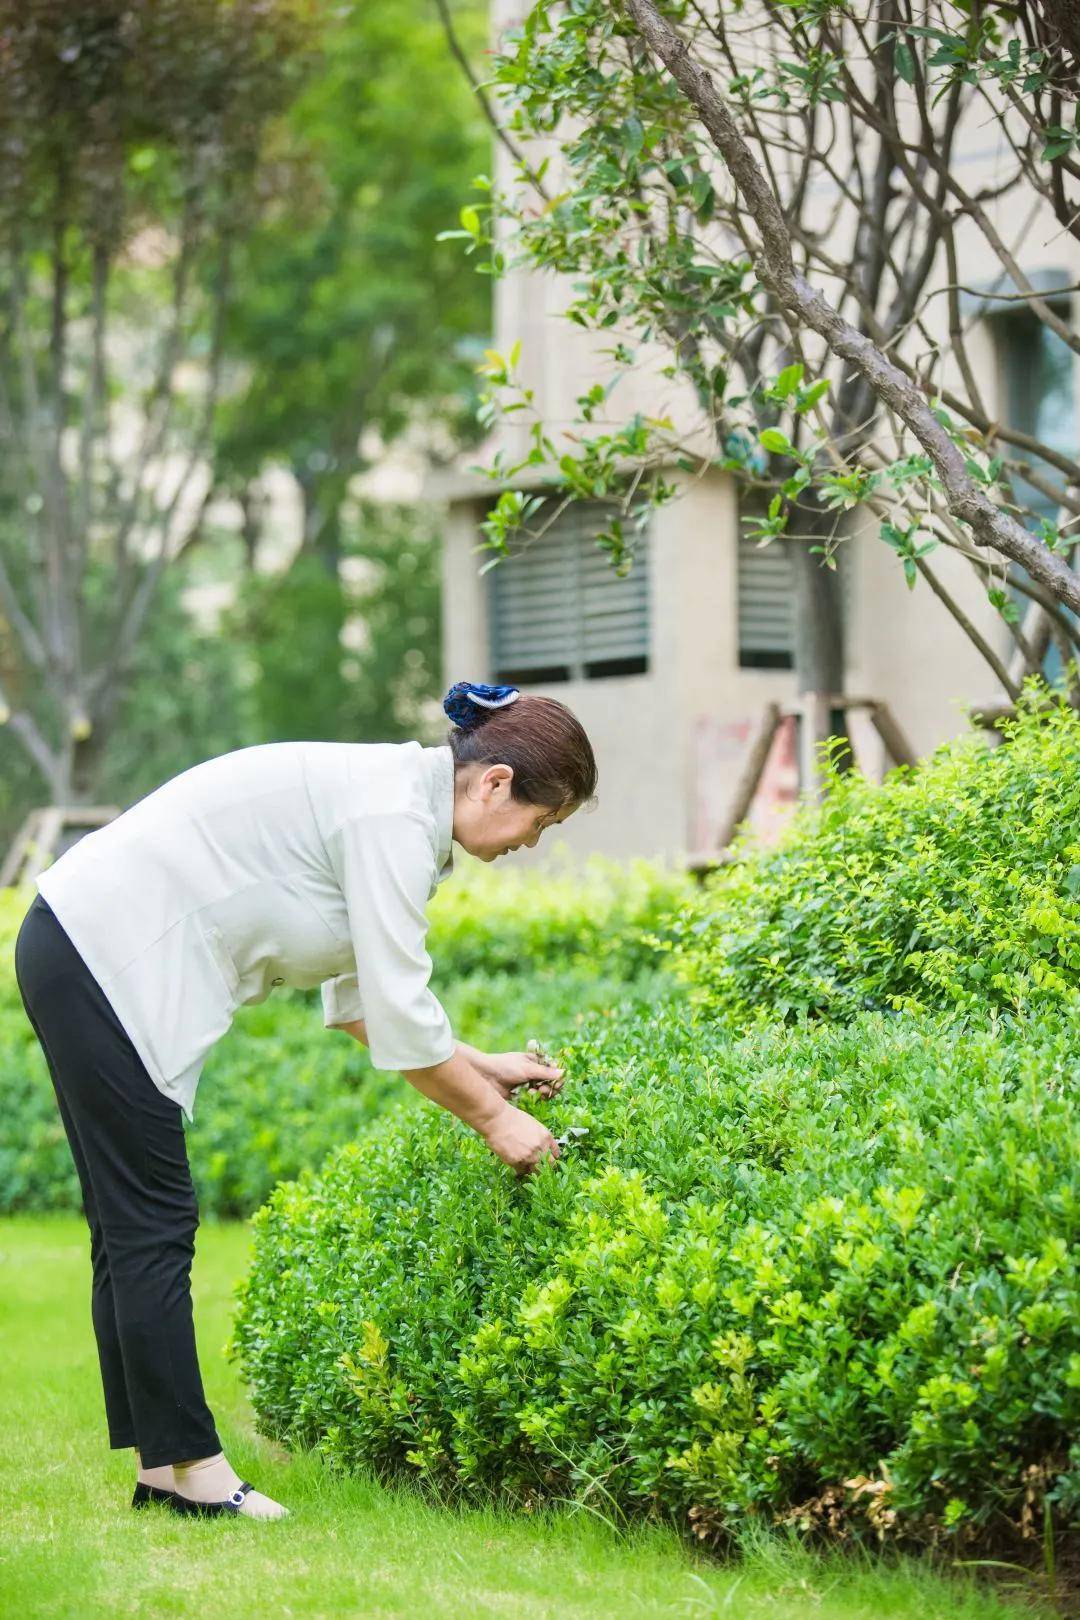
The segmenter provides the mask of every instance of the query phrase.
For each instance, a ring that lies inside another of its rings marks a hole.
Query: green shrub
[[[0,1008],[0,1088],[4,1104],[0,1115],[0,1214],[14,1211],[79,1210],[81,1206],[78,1183],[68,1143],[44,1059],[20,1004],[18,1016],[8,1007]]]
[[[263,1202],[276,1182],[317,1164],[332,1149],[355,1138],[392,1103],[412,1101],[417,1095],[400,1076],[373,1070],[364,1048],[343,1033],[324,1031],[318,993],[271,996],[266,1002],[239,1010],[232,1030],[211,1052],[199,1084],[193,1124],[185,1123],[193,1178],[203,1216],[247,1216]],[[21,1003],[13,971],[14,938],[31,896],[0,893],[0,1084],[6,1104],[0,1118],[0,1212],[82,1208],[79,1185],[46,1065]],[[435,982],[459,1038],[483,1049],[521,1049],[532,1035],[554,1045],[574,1031],[588,1010],[617,1010],[624,990],[615,953],[606,958],[606,974],[564,961],[561,950],[551,950],[546,966],[533,963],[529,970],[456,973],[453,951],[440,952]],[[660,978],[656,967],[636,977],[639,995]],[[559,909],[557,928],[565,928],[565,909]],[[538,940],[542,919],[533,925]]]
[[[365,1049],[343,1033],[323,1031],[319,1010],[296,999],[241,1009],[233,1030],[212,1053],[199,1086],[194,1123],[186,1127],[193,1178],[203,1214],[248,1217],[267,1197],[277,1182],[319,1165],[328,1152],[364,1135],[373,1121],[392,1108],[413,1108],[421,1097],[401,1076],[372,1068]],[[481,1049],[522,1049],[533,1034],[554,1046],[572,1034],[590,1008],[619,1009],[623,986],[580,973],[530,983],[523,989],[520,978],[474,974],[447,988],[443,995],[456,1035]]]
[[[455,854],[456,874],[438,889],[430,908],[431,926],[428,944],[438,975],[457,976],[479,970],[530,973],[538,969],[581,963],[628,978],[656,965],[657,951],[645,936],[665,934],[668,919],[692,894],[695,881],[683,872],[640,860],[622,863],[596,855],[575,866],[563,849],[546,868],[532,871],[495,867]]]
[[[575,1497],[607,1515],[660,1514],[720,1534],[750,1513],[769,1520],[836,1520],[920,1536],[1014,1522],[1046,1493],[1063,1520],[1080,1512],[1080,1378],[1080,1187],[1074,1018],[997,1032],[867,1013],[846,1026],[702,1033],[683,1012],[660,1004],[611,1026],[592,1019],[570,1049],[571,1084],[563,1098],[534,1108],[556,1128],[585,1126],[558,1166],[518,1183],[459,1122],[431,1107],[388,1119],[293,1184],[281,1185],[255,1219],[253,1268],[239,1291],[229,1354],[241,1364],[262,1432],[293,1446],[314,1446],[336,1465],[416,1474],[444,1493],[494,1494],[525,1505],[544,1497]]]
[[[1016,725],[1011,742],[992,750],[972,735],[951,744],[918,770],[894,772],[880,788],[855,775],[836,778],[823,806],[799,814],[777,847],[763,852],[742,847],[744,859],[718,873],[683,912],[673,932],[677,967],[708,1011],[741,1021],[810,1014],[842,1019],[869,1008],[969,1010],[1052,1006],[1076,994],[1080,975],[1080,715],[1065,707],[1045,718],[1029,714]]]

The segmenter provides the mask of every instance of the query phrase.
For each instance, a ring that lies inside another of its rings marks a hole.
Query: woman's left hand
[[[563,1085],[564,1070],[556,1066],[540,1061],[527,1052],[509,1052],[493,1054],[478,1054],[473,1063],[484,1076],[507,1101],[511,1101],[515,1092],[523,1086],[542,1097],[549,1098],[557,1094]]]

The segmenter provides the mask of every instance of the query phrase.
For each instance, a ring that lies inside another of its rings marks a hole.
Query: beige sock
[[[164,1489],[174,1489],[174,1477],[172,1464],[148,1468],[143,1467],[137,1447],[135,1453],[138,1481]]]
[[[175,1488],[178,1494],[187,1499],[198,1502],[216,1502],[225,1500],[243,1483],[221,1452],[213,1456],[184,1463],[174,1463]],[[245,1493],[239,1515],[261,1518],[276,1518],[288,1515],[288,1510],[268,1496],[256,1490]]]

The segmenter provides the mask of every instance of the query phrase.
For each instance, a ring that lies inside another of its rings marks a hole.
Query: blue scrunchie
[[[491,685],[461,681],[452,686],[444,698],[443,707],[449,718],[461,729],[467,731],[473,729],[484,721],[491,710],[505,707],[517,700],[520,695],[519,688],[509,685]]]

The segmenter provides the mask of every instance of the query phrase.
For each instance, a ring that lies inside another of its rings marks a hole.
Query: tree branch
[[[446,0],[436,0],[436,5],[448,45],[472,90],[485,118],[495,135],[517,164],[530,183],[545,201],[551,200],[542,180],[501,124],[489,99],[474,72],[458,35]]]
[[[794,321],[815,330],[833,352],[856,367],[867,379],[878,398],[890,405],[929,455],[939,475],[950,512],[973,531],[977,540],[1019,563],[1058,598],[1080,612],[1080,577],[1018,522],[997,508],[967,471],[962,454],[918,390],[871,340],[845,321],[818,290],[798,273],[792,258],[790,237],[779,206],[730,111],[709,77],[692,58],[686,43],[649,0],[623,0],[626,12],[697,111],[725,163],[762,238],[758,273]]]

